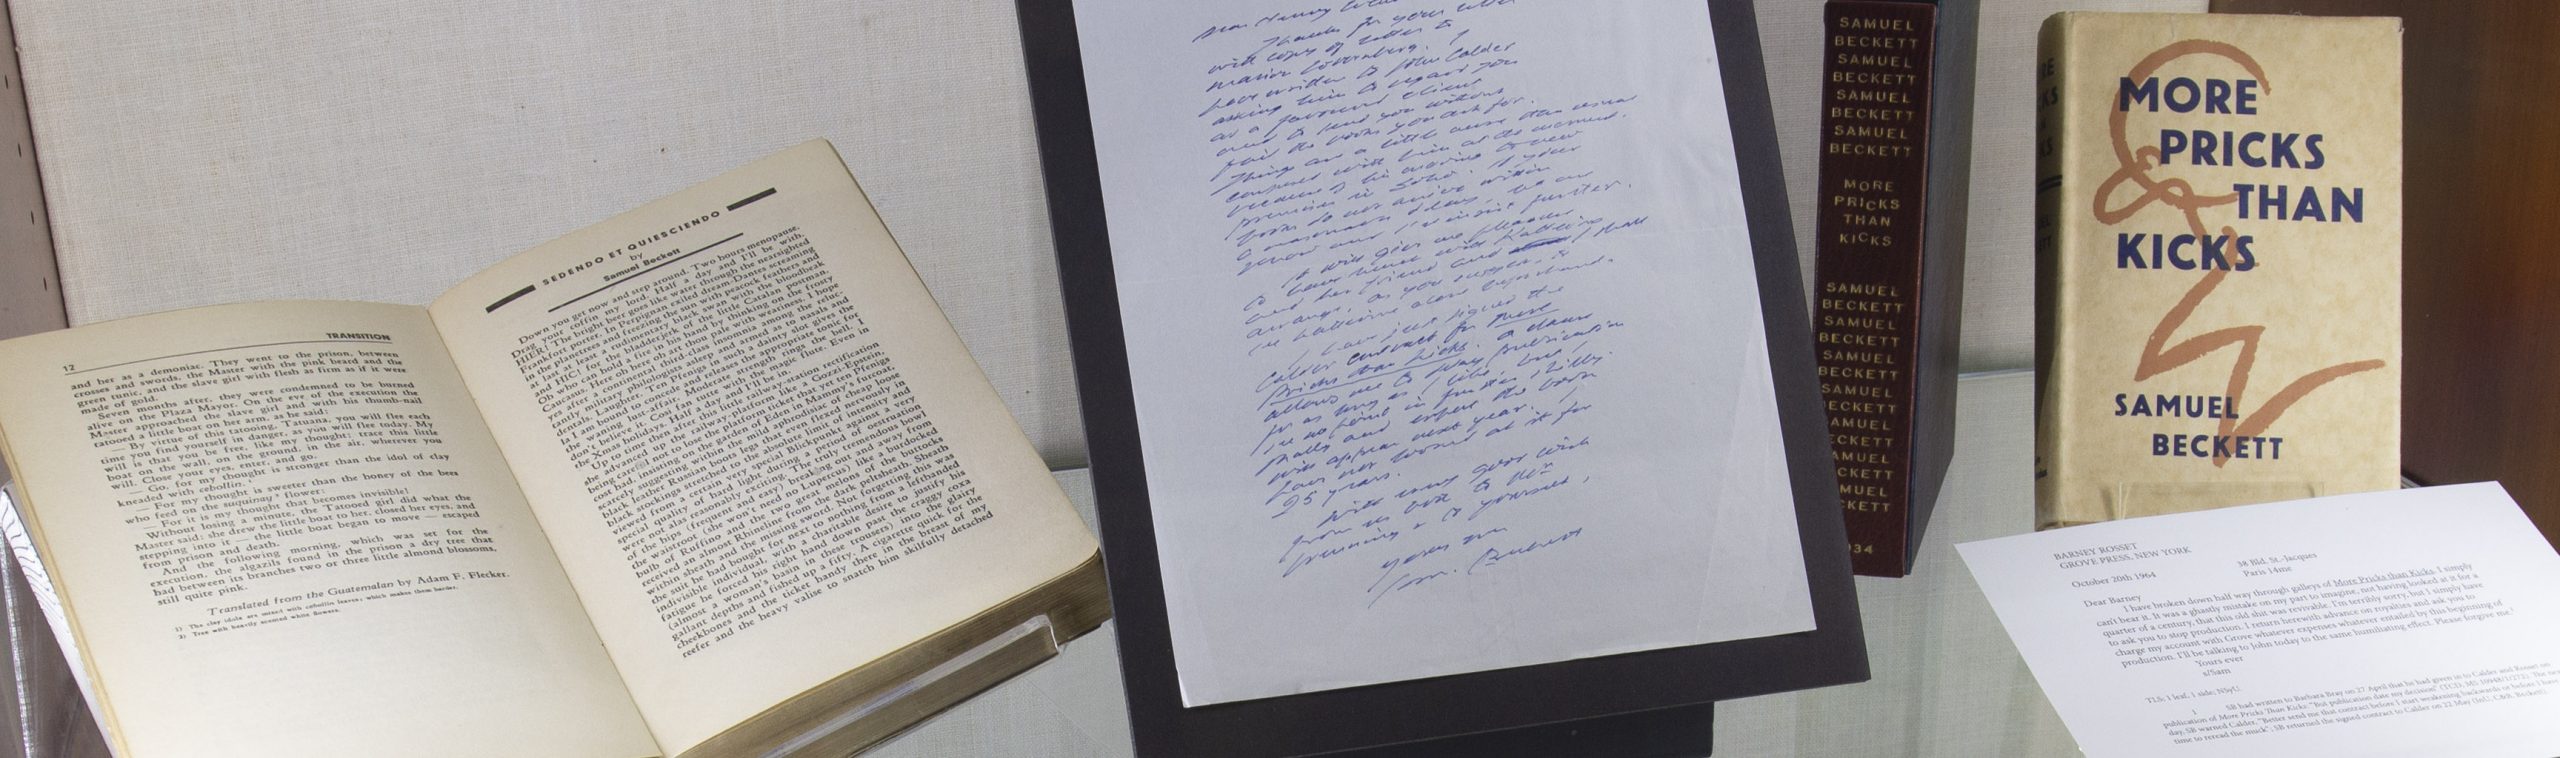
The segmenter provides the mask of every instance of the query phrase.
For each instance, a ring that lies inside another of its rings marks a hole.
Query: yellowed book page
[[[123,756],[643,756],[657,753],[422,308],[338,302],[284,302],[212,307],[127,319],[0,343],[0,433],[28,504],[30,530],[53,572],[104,703],[107,729]]]
[[[674,754],[799,692],[1072,569],[1097,548],[830,146],[812,141],[518,256],[458,285],[430,307],[660,745]]]

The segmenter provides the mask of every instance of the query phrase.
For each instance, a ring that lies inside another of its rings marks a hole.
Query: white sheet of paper
[[[1813,629],[1728,121],[1706,5],[1692,0],[1272,0],[1198,3],[1083,0],[1076,10],[1177,670],[1186,705],[1210,704]]]
[[[2552,756],[2560,752],[2560,591],[2560,559],[2500,486],[2477,484],[2367,493],[2110,522],[1957,545],[1962,557],[2067,727],[2090,757],[2184,758],[2290,756]]]

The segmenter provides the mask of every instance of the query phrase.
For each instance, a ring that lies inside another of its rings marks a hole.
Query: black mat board
[[[1188,708],[1181,703],[1173,654],[1074,18],[1075,0],[1016,0],[1089,450],[1099,521],[1137,753],[1142,756],[1449,755],[1698,755],[1707,751],[1712,701],[1862,681],[1869,676],[1822,409],[1814,377],[1813,348],[1750,0],[1708,0],[1721,67],[1724,82],[1808,579],[1817,627],[1815,631]]]

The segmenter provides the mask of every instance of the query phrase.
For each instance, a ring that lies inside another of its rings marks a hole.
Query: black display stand
[[[1017,0],[1078,381],[1136,750],[1140,756],[1694,756],[1710,752],[1712,701],[1866,680],[1868,670],[1814,366],[1811,337],[1750,0],[1709,0],[1715,45],[1722,77],[1754,252],[1773,375],[1816,625],[1815,631],[1190,708],[1181,705],[1074,18],[1074,0]]]

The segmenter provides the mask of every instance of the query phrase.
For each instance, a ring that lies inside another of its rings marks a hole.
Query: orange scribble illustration
[[[2210,234],[2200,211],[2237,202],[2236,194],[2200,195],[2190,183],[2179,178],[2158,179],[2149,174],[2163,154],[2157,146],[2132,147],[2127,135],[2128,107],[2110,108],[2109,129],[2120,168],[2097,186],[2090,209],[2101,224],[2115,226],[2155,202],[2180,210],[2193,233],[2202,239]],[[2233,272],[2220,267],[2207,272],[2162,318],[2147,339],[2133,378],[2138,382],[2197,361],[2235,344],[2238,350],[2225,392],[2236,408],[2242,400],[2265,329],[2264,325],[2240,325],[2213,330],[2168,344],[2207,297]],[[2259,436],[2294,404],[2323,385],[2343,377],[2384,367],[2382,359],[2368,359],[2327,366],[2295,379],[2252,412],[2238,418],[2221,418],[2219,436]],[[2132,80],[2149,79],[2171,61],[2194,54],[2224,58],[2247,70],[2266,93],[2275,89],[2262,68],[2248,53],[2226,43],[2203,40],[2186,40],[2171,44],[2142,59],[2125,77]],[[2120,207],[2110,208],[2107,200],[2128,183],[2139,186],[2142,192]],[[2227,453],[2214,455],[2213,464],[2221,468],[2231,458]],[[2227,239],[2238,236],[2231,226],[2221,227]]]

